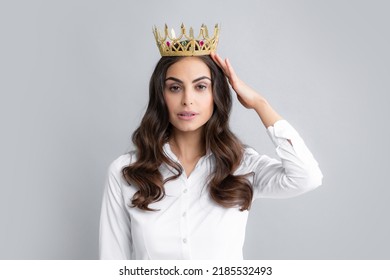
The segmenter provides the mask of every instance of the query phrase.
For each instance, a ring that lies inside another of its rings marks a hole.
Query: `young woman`
[[[254,91],[238,78],[228,59],[224,60],[214,53],[202,56],[162,56],[151,77],[149,103],[140,125],[133,135],[135,150],[119,157],[111,164],[102,205],[100,232],[100,259],[243,259],[242,255],[248,211],[254,199],[262,197],[285,198],[299,195],[321,185],[322,175],[317,163],[296,130],[273,109],[263,96]],[[270,158],[244,146],[230,130],[228,122],[232,104],[229,83],[237,94],[238,99],[243,106],[256,111],[276,148],[280,160]]]

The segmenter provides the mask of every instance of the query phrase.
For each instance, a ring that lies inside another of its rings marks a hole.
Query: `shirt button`
[[[187,193],[188,191],[188,189],[184,189],[183,192],[183,193]]]
[[[187,239],[185,238],[184,237],[182,241],[184,242],[182,243],[187,243]]]

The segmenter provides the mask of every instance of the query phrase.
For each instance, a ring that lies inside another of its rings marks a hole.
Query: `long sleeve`
[[[127,207],[123,199],[120,181],[121,181],[120,176],[121,172],[120,167],[115,160],[110,166],[109,169],[104,192],[101,211],[100,224],[99,249],[99,253],[100,259],[130,259],[132,255],[131,253],[132,249],[132,243],[130,227],[130,217],[125,207]]]
[[[253,149],[247,148],[245,152],[244,165],[241,172],[253,172],[253,178],[254,198],[266,197],[269,198],[286,198],[296,196],[311,190],[321,185],[323,176],[317,162],[296,130],[285,120],[279,120],[274,125],[267,128],[267,132],[276,148],[276,153],[281,160],[274,159],[264,155],[260,155]]]

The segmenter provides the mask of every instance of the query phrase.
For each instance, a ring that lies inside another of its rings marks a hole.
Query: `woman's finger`
[[[222,67],[219,61],[218,60],[216,53],[211,53],[210,55],[214,62],[221,68],[222,68]]]
[[[227,70],[229,74],[229,77],[231,81],[235,81],[237,80],[237,76],[234,69],[231,64],[229,59],[226,59],[226,64]]]
[[[224,72],[225,72],[226,68],[225,62],[223,60],[218,54],[215,54],[215,59],[217,62],[217,63]]]
[[[229,74],[227,68],[226,62],[217,54],[216,53],[212,53],[211,56],[213,59],[222,70],[227,77]]]

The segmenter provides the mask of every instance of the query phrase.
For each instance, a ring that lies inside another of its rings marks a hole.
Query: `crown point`
[[[176,39],[176,35],[174,30],[172,27],[171,32],[171,36],[172,40]]]
[[[181,28],[181,32],[183,36],[186,32],[185,29],[186,31],[185,26],[182,22]]]
[[[156,41],[159,49],[162,56],[190,56],[209,55],[215,52],[217,47],[218,41],[218,24],[215,25],[215,29],[216,28],[212,37],[209,37],[207,26],[204,24],[201,25],[199,37],[194,37],[194,30],[191,26],[188,33],[187,33],[183,22],[181,25],[181,33],[177,38],[175,33],[174,28],[168,29],[168,25],[165,23],[164,37],[161,36],[160,32],[156,26],[154,26],[154,32]]]

